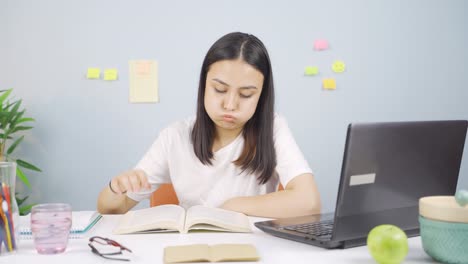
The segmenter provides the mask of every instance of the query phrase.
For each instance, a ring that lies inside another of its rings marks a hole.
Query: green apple
[[[396,226],[387,224],[385,225],[380,225],[373,228],[369,233],[367,239],[367,246],[373,258],[380,264],[397,264],[402,262],[406,256],[408,252],[408,243],[407,236],[403,230]]]

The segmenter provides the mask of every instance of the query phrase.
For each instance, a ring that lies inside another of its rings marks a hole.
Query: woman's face
[[[204,105],[207,113],[215,125],[217,130],[223,130],[240,131],[248,120],[252,117],[255,112],[262,90],[264,78],[262,73],[239,58],[235,60],[224,60],[216,62],[211,65],[207,74],[205,89]]]

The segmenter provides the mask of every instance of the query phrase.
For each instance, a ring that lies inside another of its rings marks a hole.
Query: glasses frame
[[[122,245],[116,241],[114,240],[98,236],[94,236],[90,238],[89,237],[89,241],[88,246],[90,247],[92,252],[97,255],[106,259],[112,260],[125,261],[130,261],[130,259],[126,258],[112,257],[116,255],[120,255],[125,251],[132,253],[132,251],[128,248]],[[120,250],[119,252],[107,253],[100,253],[98,249],[91,244],[94,242],[103,245],[109,245],[114,246],[119,248]]]

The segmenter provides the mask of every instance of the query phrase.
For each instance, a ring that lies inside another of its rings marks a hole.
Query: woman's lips
[[[235,117],[230,115],[224,115],[222,116],[223,120],[223,121],[230,122],[231,122],[231,123],[235,121]]]

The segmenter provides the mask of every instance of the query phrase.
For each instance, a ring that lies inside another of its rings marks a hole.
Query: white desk
[[[167,246],[200,243],[214,244],[223,243],[250,243],[255,245],[261,257],[261,261],[253,263],[287,263],[291,264],[302,263],[343,263],[376,264],[365,246],[343,250],[339,249],[331,250],[322,249],[314,246],[275,237],[265,233],[254,227],[254,232],[249,234],[227,233],[192,233],[188,234],[168,233],[132,235],[112,235],[112,231],[121,216],[111,215],[105,215],[97,225],[91,231],[90,235],[98,235],[116,240],[133,251],[133,258],[131,262],[114,261],[104,259],[92,253],[87,244],[89,239],[70,239],[68,247],[64,253],[55,255],[40,255],[36,253],[32,240],[23,240],[19,242],[19,249],[17,254],[0,256],[0,263],[10,264],[35,263],[33,264],[48,263],[82,264],[87,263],[149,263],[154,264],[163,262],[163,248]],[[409,238],[409,254],[403,263],[436,263],[430,257],[426,255],[422,248],[420,237]],[[264,219],[256,218],[250,218],[252,223]]]

